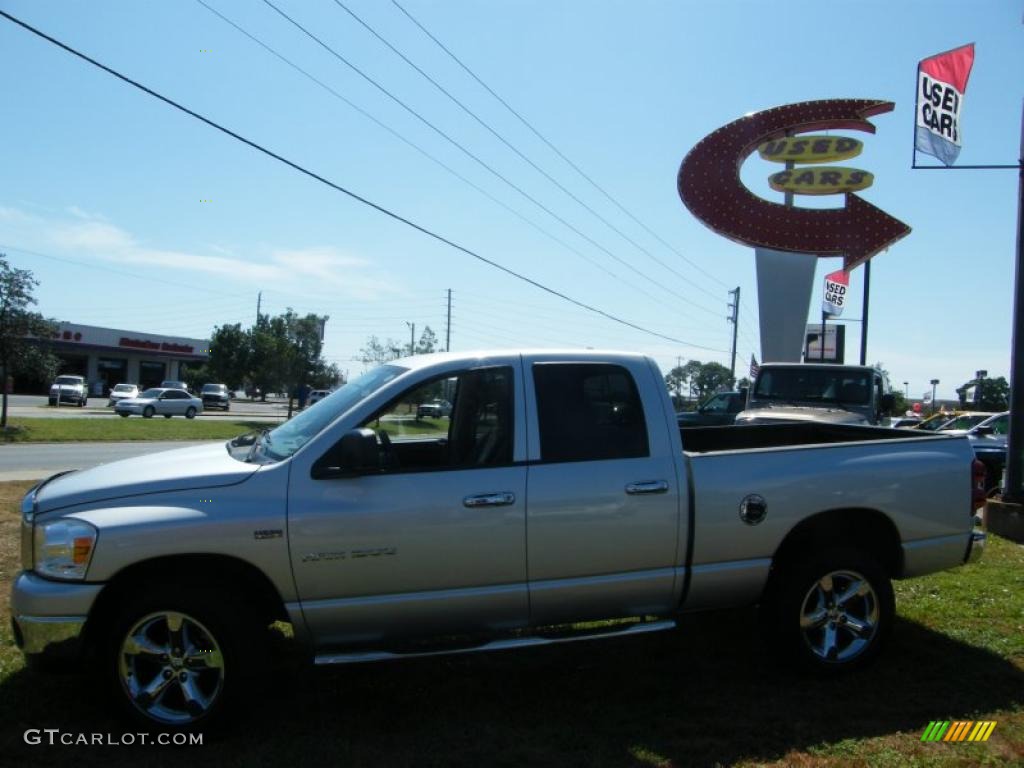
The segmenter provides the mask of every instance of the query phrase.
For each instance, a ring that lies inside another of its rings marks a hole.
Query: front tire
[[[129,716],[148,726],[169,730],[191,730],[221,719],[241,695],[246,678],[254,669],[244,643],[246,631],[254,627],[254,623],[231,608],[231,596],[214,590],[189,588],[171,590],[157,587],[143,590],[129,598],[114,622],[104,649],[103,671],[108,692]]]
[[[185,415],[187,419],[191,419],[195,418],[197,412],[195,407],[189,407],[186,412]]]
[[[142,414],[143,418],[152,418],[155,412],[154,406],[146,406]]]
[[[891,630],[894,619],[894,595],[888,574],[875,560],[858,549],[828,549],[819,555],[778,570],[762,607],[780,651],[808,671],[830,674],[856,669],[871,661],[880,651]]]
[[[119,415],[123,418],[127,418],[130,414],[126,412],[124,412],[117,414]]]

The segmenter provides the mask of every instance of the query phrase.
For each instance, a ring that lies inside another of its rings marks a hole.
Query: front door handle
[[[661,480],[651,481],[634,482],[627,484],[625,489],[626,493],[631,495],[654,494],[666,493],[669,488],[668,482]]]
[[[462,502],[465,507],[472,508],[488,506],[507,506],[515,503],[515,495],[511,492],[504,492],[492,493],[466,496]]]

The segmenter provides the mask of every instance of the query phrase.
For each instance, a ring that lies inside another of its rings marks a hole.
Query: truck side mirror
[[[380,469],[380,455],[376,435],[373,430],[366,428],[352,429],[343,435],[341,439],[326,453],[316,461],[311,469],[311,477],[318,479],[353,477],[375,472]]]
[[[880,407],[881,412],[886,414],[891,413],[895,403],[895,399],[893,393],[886,393],[881,396]]]

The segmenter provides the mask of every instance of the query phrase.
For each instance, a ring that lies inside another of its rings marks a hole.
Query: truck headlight
[[[41,575],[53,578],[75,580],[81,580],[85,578],[98,535],[96,528],[88,523],[73,519],[59,519],[54,521],[36,526],[34,534],[34,570]]]

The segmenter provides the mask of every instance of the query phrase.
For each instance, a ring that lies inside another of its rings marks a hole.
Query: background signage
[[[849,273],[839,270],[826,275],[824,283],[824,294],[822,308],[823,313],[836,317],[841,315],[845,305],[849,287]]]

